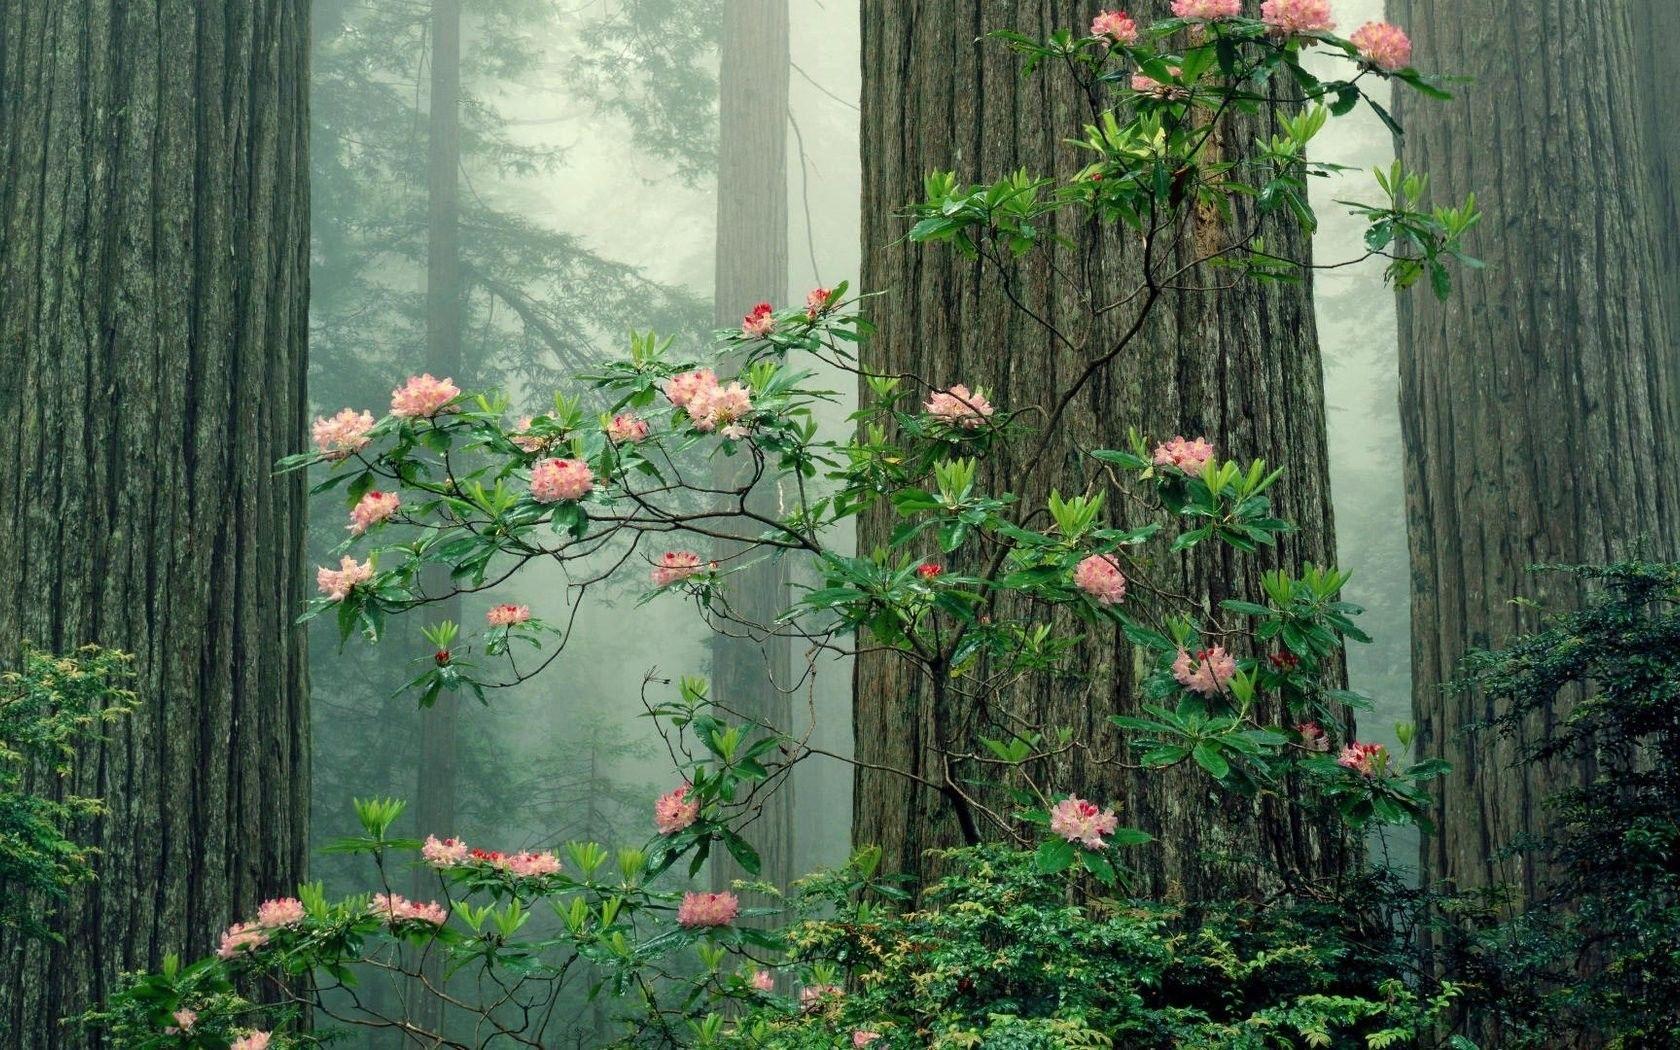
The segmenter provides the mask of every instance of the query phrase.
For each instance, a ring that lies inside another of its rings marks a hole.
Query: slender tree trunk
[[[788,287],[788,240],[787,145],[789,50],[788,0],[725,0],[721,47],[715,323],[732,328],[757,301],[784,306]],[[766,632],[733,627],[712,641],[712,695],[733,711],[783,730],[791,725],[792,651],[787,639],[766,636]],[[761,878],[785,888],[794,878],[793,780],[787,779],[766,795],[746,834],[764,860]],[[761,560],[730,576],[729,605],[734,616],[751,624],[768,626],[787,608],[789,591],[785,565],[778,560]],[[719,459],[720,487],[739,487],[752,477],[750,459]],[[746,874],[728,857],[718,856],[713,865],[714,884],[723,887]],[[761,508],[775,508],[779,496],[771,484],[763,484],[749,498]],[[733,566],[743,546],[725,542],[715,553],[722,565]]]
[[[1412,30],[1420,64],[1474,79],[1452,104],[1400,103],[1405,164],[1431,173],[1435,197],[1452,201],[1473,190],[1485,214],[1472,248],[1489,266],[1465,276],[1450,302],[1403,296],[1399,309],[1401,402],[1413,584],[1413,675],[1419,753],[1449,757],[1455,767],[1438,792],[1437,833],[1422,842],[1423,874],[1467,889],[1505,882],[1533,894],[1545,874],[1535,857],[1496,858],[1497,851],[1544,829],[1542,800],[1590,771],[1563,766],[1512,768],[1517,746],[1540,739],[1565,712],[1566,697],[1515,742],[1465,744],[1462,729],[1495,713],[1478,696],[1444,688],[1471,647],[1497,647],[1538,622],[1524,598],[1564,608],[1579,596],[1558,578],[1525,573],[1535,563],[1601,562],[1636,554],[1669,559],[1680,553],[1680,409],[1680,366],[1660,263],[1673,203],[1654,185],[1642,92],[1656,74],[1635,75],[1642,31],[1629,4],[1565,0],[1390,0],[1391,17]],[[1552,62],[1545,49],[1567,39],[1576,59]]]
[[[437,377],[453,376],[463,383],[462,312],[459,211],[461,48],[461,0],[433,0],[431,30],[428,177],[428,265],[426,289],[427,368]],[[456,775],[459,696],[443,690],[432,707],[420,711],[420,745],[416,771],[416,819],[419,836],[456,834],[457,794]],[[417,980],[410,991],[410,1012],[424,1029],[440,1032],[444,1014],[442,999]],[[458,595],[439,603],[427,622],[461,621],[462,603]],[[452,585],[445,567],[428,567],[422,583],[429,593],[446,593]],[[428,954],[423,980],[437,990],[443,988],[443,961],[435,950]],[[417,870],[417,895],[434,892],[430,874]]]
[[[1078,89],[1049,72],[1023,79],[1017,57],[986,35],[1005,28],[1039,36],[1088,24],[1093,5],[1062,0],[1020,0],[983,4],[864,0],[863,20],[863,283],[878,332],[867,347],[867,364],[878,373],[908,372],[938,386],[966,382],[1011,411],[1049,402],[1084,362],[1011,307],[993,274],[947,250],[907,245],[901,209],[919,194],[925,173],[948,168],[977,181],[1019,169],[1066,179],[1087,162],[1063,141],[1091,116]],[[1162,305],[1132,354],[1084,390],[1043,461],[997,464],[991,482],[1041,507],[1052,484],[1067,493],[1101,481],[1080,449],[1121,446],[1133,425],[1156,438],[1205,434],[1225,456],[1262,457],[1289,470],[1277,493],[1278,511],[1301,528],[1272,551],[1249,560],[1205,545],[1189,555],[1158,555],[1148,571],[1174,590],[1209,588],[1214,600],[1255,594],[1259,569],[1334,560],[1321,365],[1309,281],[1291,287],[1242,282],[1227,290],[1182,294]],[[1082,679],[1043,687],[1027,700],[1035,718],[1093,744],[1057,766],[1055,786],[1121,806],[1122,821],[1154,832],[1162,840],[1132,856],[1150,888],[1196,896],[1263,886],[1254,873],[1281,865],[1312,871],[1334,871],[1343,862],[1281,805],[1248,806],[1193,770],[1137,775],[1089,756],[1113,753],[1118,742],[1108,716],[1137,710],[1142,657],[1117,633],[1092,640],[1078,654]],[[976,771],[944,766],[939,749],[971,750],[980,727],[971,708],[930,692],[926,682],[900,661],[868,656],[855,665],[856,759],[913,773],[935,784],[976,778]],[[892,772],[861,767],[856,778],[854,840],[884,847],[887,869],[929,874],[923,851],[964,840],[952,807],[940,793]],[[1099,295],[1124,294],[1139,282],[1141,252],[1136,239],[1062,215],[1055,229],[1074,245],[1052,251],[1062,274],[1088,274]],[[1073,286],[1039,257],[1013,268],[1017,292],[1053,323],[1078,329],[1090,311]],[[1297,258],[1310,257],[1310,239],[1279,224],[1265,233],[1268,247]],[[1276,130],[1271,111],[1232,121],[1223,138],[1238,143]],[[861,522],[860,550],[884,545],[895,523],[884,509]],[[1166,13],[1162,0],[1132,9],[1139,18]],[[1198,242],[1226,235],[1210,222],[1201,222]],[[1232,284],[1227,275],[1188,282],[1206,287]],[[1118,310],[1096,335],[1118,335]]]
[[[57,921],[63,944],[0,942],[0,1044],[47,1049],[85,1042],[57,1022],[105,997],[120,972],[158,967],[165,953],[205,954],[221,929],[267,897],[291,891],[305,873],[308,802],[308,709],[303,636],[293,622],[302,604],[304,488],[301,475],[274,476],[274,461],[303,447],[308,284],[307,7],[287,0],[241,0],[218,3],[12,0],[0,6],[0,339],[8,354],[0,389],[0,660],[12,661],[25,640],[63,652],[90,642],[135,652],[143,709],[94,751],[65,790],[107,798],[110,812],[84,831],[100,848],[97,883],[74,894]]]

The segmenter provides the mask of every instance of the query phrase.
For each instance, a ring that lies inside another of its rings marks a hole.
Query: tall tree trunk
[[[427,368],[438,377],[454,376],[464,385],[471,381],[460,374],[465,363],[461,350],[462,306],[459,217],[461,46],[461,0],[433,0],[431,31],[428,164],[428,265],[426,289]],[[420,711],[420,745],[416,765],[416,818],[418,834],[455,835],[457,738],[460,696],[443,690],[432,707]],[[444,1013],[441,997],[425,985],[441,991],[444,977],[442,959],[436,951],[428,953],[422,979],[410,990],[410,1010],[417,1024],[430,1031],[440,1031]],[[447,593],[452,585],[446,566],[428,567],[422,582],[428,593]],[[461,622],[462,602],[458,594],[438,604],[428,620]],[[432,880],[427,872],[416,871],[417,893],[430,892]]]
[[[788,0],[725,0],[720,48],[720,124],[714,313],[717,326],[733,328],[757,301],[785,306],[788,284],[787,140],[789,56]],[[735,711],[785,731],[791,724],[792,651],[788,640],[733,626],[712,641],[712,686],[715,699]],[[793,782],[787,779],[766,795],[746,833],[764,860],[761,878],[785,888],[794,878]],[[752,624],[769,626],[787,607],[789,589],[785,565],[778,559],[761,560],[730,576],[729,604],[734,617]],[[720,487],[739,487],[752,477],[750,459],[719,459]],[[717,856],[713,865],[713,882],[721,888],[746,875],[728,856]],[[748,497],[761,508],[775,507],[779,496],[773,485],[763,483]],[[743,551],[741,544],[721,543],[715,555],[727,567]]]
[[[863,284],[878,331],[865,352],[871,371],[907,372],[940,386],[963,381],[1012,411],[1049,402],[1084,362],[1011,307],[993,275],[948,251],[905,244],[903,206],[919,195],[926,172],[953,168],[970,179],[995,178],[1019,168],[1066,179],[1087,162],[1063,140],[1091,117],[1079,89],[1048,72],[1023,79],[1017,57],[986,35],[1005,28],[1039,36],[1088,24],[1093,5],[1062,0],[1018,0],[986,4],[864,0],[863,19]],[[1247,559],[1204,545],[1187,555],[1158,555],[1150,572],[1173,590],[1208,588],[1214,599],[1256,594],[1260,569],[1334,560],[1321,367],[1309,280],[1293,287],[1241,282],[1227,290],[1182,294],[1160,306],[1134,353],[1084,390],[1042,461],[997,464],[991,482],[1041,507],[1052,484],[1065,492],[1099,481],[1080,449],[1121,446],[1133,425],[1158,438],[1204,434],[1227,456],[1260,457],[1289,471],[1277,492],[1278,511],[1301,527],[1274,551]],[[1117,632],[1088,642],[1079,655],[1084,681],[1041,686],[1028,700],[1039,722],[1071,729],[1094,747],[1071,755],[1056,771],[1056,786],[1120,805],[1123,822],[1150,830],[1161,840],[1132,857],[1150,887],[1192,896],[1257,887],[1255,872],[1279,864],[1325,872],[1343,863],[1291,814],[1273,802],[1254,807],[1221,792],[1198,771],[1138,774],[1091,760],[1118,744],[1108,716],[1138,710],[1140,658]],[[900,661],[868,656],[856,664],[854,728],[858,761],[912,772],[933,784],[975,777],[973,770],[943,768],[937,745],[965,750],[975,745],[973,713],[931,694],[921,677]],[[959,843],[965,834],[942,794],[893,772],[858,767],[853,839],[884,847],[887,869],[929,874],[923,851]],[[1074,245],[1052,249],[1060,273],[1088,273],[1099,294],[1122,293],[1138,284],[1142,254],[1135,238],[1091,227],[1064,213],[1054,230]],[[1081,325],[1090,310],[1041,256],[1014,267],[1015,288],[1044,316],[1060,324]],[[1237,144],[1275,130],[1275,111],[1233,120],[1222,138]],[[1267,246],[1296,258],[1310,258],[1309,238],[1275,223],[1265,234]],[[884,545],[894,526],[889,507],[861,522],[860,550]],[[1098,325],[1095,346],[1118,331],[1117,310]],[[1165,0],[1135,8],[1138,17],[1165,15]],[[1196,232],[1199,241],[1224,236],[1209,223]],[[1226,277],[1188,283],[1212,286],[1231,284]]]
[[[1650,79],[1635,75],[1640,31],[1629,5],[1566,0],[1390,0],[1391,17],[1412,30],[1420,64],[1474,79],[1457,102],[1401,105],[1401,156],[1409,167],[1430,171],[1438,200],[1475,192],[1485,214],[1472,246],[1489,267],[1466,275],[1449,303],[1404,296],[1399,307],[1401,403],[1412,568],[1414,701],[1420,754],[1447,756],[1456,766],[1438,791],[1437,833],[1422,842],[1423,874],[1468,889],[1506,881],[1532,894],[1545,873],[1534,857],[1498,859],[1495,852],[1543,828],[1542,799],[1588,772],[1574,767],[1512,768],[1516,747],[1540,738],[1564,711],[1535,718],[1521,741],[1466,746],[1460,730],[1495,713],[1476,695],[1445,689],[1468,648],[1499,646],[1538,622],[1524,598],[1563,608],[1579,598],[1565,582],[1524,572],[1531,564],[1605,561],[1637,553],[1668,559],[1680,554],[1680,422],[1680,362],[1659,267],[1663,216],[1672,210],[1653,183],[1640,93]],[[1578,59],[1560,64],[1542,57],[1546,46],[1566,38]]]
[[[1633,31],[1639,64],[1631,76],[1644,102],[1642,109],[1646,153],[1652,164],[1650,200],[1654,209],[1646,224],[1659,238],[1658,256],[1665,284],[1671,338],[1680,338],[1680,119],[1680,61],[1673,47],[1680,38],[1680,5],[1671,0],[1635,0]]]
[[[62,651],[90,641],[135,652],[142,710],[93,752],[66,790],[106,797],[111,809],[85,832],[100,848],[97,883],[75,893],[57,920],[63,944],[0,942],[0,1042],[48,1049],[84,1043],[57,1022],[106,996],[120,971],[158,967],[165,952],[206,953],[221,929],[267,897],[291,891],[305,872],[308,804],[308,708],[303,635],[293,623],[302,603],[304,492],[302,475],[274,476],[273,463],[303,447],[308,290],[308,9],[292,0],[230,0],[220,3],[11,0],[0,8],[0,337],[9,359],[0,377],[0,659],[14,659],[23,640]]]

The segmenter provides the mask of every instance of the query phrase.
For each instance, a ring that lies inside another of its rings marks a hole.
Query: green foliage
[[[101,737],[104,727],[135,710],[137,698],[125,688],[132,675],[128,655],[91,646],[63,658],[25,646],[18,668],[0,674],[0,926],[20,929],[26,937],[54,938],[47,921],[52,906],[65,898],[70,887],[93,879],[92,848],[75,841],[77,823],[104,812],[103,801],[63,790],[74,770],[79,751]]]

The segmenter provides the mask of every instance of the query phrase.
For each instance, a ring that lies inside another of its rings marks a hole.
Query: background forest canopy
[[[1672,4],[1567,0],[1144,0],[1131,8],[798,0],[211,0],[167,40],[115,0],[0,3],[0,324],[19,361],[0,381],[0,531],[19,555],[0,564],[0,973],[0,1047],[301,1048],[335,1034],[365,1046],[1671,1046],[1680,1024],[1680,508],[1664,479],[1680,469],[1680,248]],[[1571,61],[1543,76],[1516,44],[1568,26]],[[1519,130],[1544,117],[1570,133],[1541,145]]]

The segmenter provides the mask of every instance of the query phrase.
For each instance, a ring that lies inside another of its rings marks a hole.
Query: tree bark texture
[[[782,309],[788,294],[788,199],[787,138],[790,59],[788,0],[725,0],[720,41],[718,197],[714,313],[718,327],[736,327],[752,305],[765,300]],[[792,725],[793,652],[789,640],[735,625],[712,641],[712,688],[715,699],[733,711],[785,731]],[[794,879],[794,795],[792,778],[782,778],[772,791],[759,793],[759,810],[744,831],[764,861],[760,878],[784,888]],[[754,625],[771,625],[790,603],[786,567],[780,559],[762,558],[729,577],[728,600],[733,617]],[[751,478],[751,460],[719,458],[719,488],[737,488]],[[713,881],[721,888],[746,875],[730,857],[719,855],[713,858]],[[748,499],[761,509],[775,508],[779,496],[773,484],[761,483]],[[742,545],[728,542],[719,545],[715,556],[727,567],[740,560]]]
[[[275,476],[275,461],[302,448],[308,295],[308,10],[303,0],[9,0],[0,7],[0,334],[7,355],[0,390],[0,659],[14,659],[23,640],[62,651],[90,642],[135,652],[142,709],[91,752],[66,790],[107,798],[110,812],[84,832],[100,848],[97,883],[75,893],[57,920],[64,944],[0,942],[0,1045],[55,1049],[85,1042],[58,1021],[101,1000],[122,970],[157,968],[166,952],[203,955],[223,928],[265,898],[292,891],[306,871],[309,723],[303,634],[293,623],[303,601],[303,475]]]
[[[1436,834],[1422,840],[1422,874],[1466,889],[1504,882],[1533,893],[1545,872],[1532,856],[1497,859],[1496,851],[1544,828],[1543,799],[1591,771],[1577,767],[1513,768],[1517,748],[1545,737],[1568,704],[1532,720],[1519,740],[1466,742],[1462,729],[1495,713],[1476,694],[1446,688],[1468,649],[1500,646],[1539,621],[1523,598],[1561,609],[1579,599],[1573,588],[1552,576],[1526,573],[1531,564],[1603,562],[1635,554],[1668,559],[1680,554],[1680,409],[1680,368],[1662,273],[1663,215],[1673,213],[1655,186],[1642,94],[1650,78],[1633,75],[1641,46],[1636,4],[1575,0],[1390,0],[1391,17],[1411,28],[1420,65],[1474,79],[1452,103],[1401,102],[1401,153],[1407,165],[1431,173],[1434,198],[1448,202],[1474,191],[1485,216],[1469,247],[1489,265],[1462,278],[1450,302],[1403,296],[1399,308],[1401,403],[1412,583],[1414,701],[1420,754],[1446,756],[1456,767],[1437,790]],[[1550,46],[1567,39],[1576,58],[1556,62]]]
[[[1007,28],[1043,38],[1059,27],[1084,31],[1095,5],[1061,0],[989,0],[983,4],[870,0],[862,4],[863,290],[882,294],[867,305],[878,332],[865,350],[867,367],[879,373],[908,372],[940,388],[959,382],[982,388],[1005,411],[1052,404],[1086,362],[1012,307],[993,273],[945,248],[906,244],[903,208],[920,195],[926,172],[953,169],[970,182],[994,179],[1018,169],[1066,180],[1088,161],[1064,141],[1091,119],[1083,93],[1054,69],[1023,79],[1017,57],[986,34]],[[1249,558],[1207,545],[1180,556],[1153,549],[1147,571],[1163,586],[1190,594],[1206,587],[1214,600],[1255,595],[1262,569],[1334,559],[1321,366],[1309,280],[1294,286],[1266,286],[1203,272],[1185,283],[1218,290],[1175,293],[1163,300],[1132,349],[1083,389],[1041,462],[996,464],[990,483],[1042,508],[1052,485],[1066,494],[1103,481],[1082,450],[1123,446],[1130,426],[1154,438],[1206,435],[1224,456],[1260,457],[1289,471],[1275,492],[1277,511],[1300,527],[1275,550]],[[1326,872],[1342,864],[1296,816],[1279,804],[1252,805],[1223,792],[1199,770],[1138,774],[1092,756],[1114,754],[1119,742],[1108,716],[1138,711],[1144,657],[1117,633],[1103,632],[1082,645],[1076,676],[1040,686],[1027,700],[1030,713],[1045,725],[1067,727],[1093,747],[1057,762],[1054,787],[1119,806],[1122,823],[1148,829],[1160,840],[1131,854],[1148,888],[1191,896],[1257,889],[1256,871],[1277,863]],[[854,841],[883,846],[887,869],[930,874],[923,851],[958,844],[965,837],[942,793],[873,766],[909,771],[935,784],[977,776],[973,769],[945,768],[939,749],[972,750],[981,728],[963,704],[933,694],[908,664],[873,656],[857,660],[855,682],[856,759]],[[1055,273],[1084,275],[1106,303],[1140,284],[1142,250],[1135,233],[1094,228],[1070,212],[1057,217],[1055,231],[1074,243],[1011,266],[1010,279],[1021,298],[1057,326],[1081,333],[1091,310],[1076,285]],[[1276,132],[1274,111],[1232,120],[1218,135],[1229,145]],[[1294,258],[1310,259],[1310,238],[1268,219],[1266,246]],[[862,553],[884,544],[893,527],[890,508],[881,508],[860,525]],[[1119,309],[1098,323],[1091,345],[1107,350],[1134,315]],[[1204,248],[1233,232],[1199,220],[1194,238]],[[1167,15],[1163,0],[1132,9],[1139,19]],[[1110,514],[1127,506],[1111,494]]]

